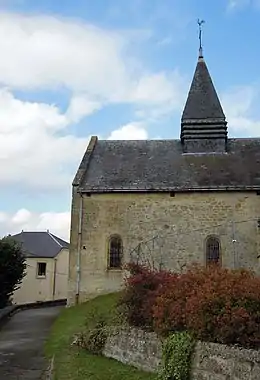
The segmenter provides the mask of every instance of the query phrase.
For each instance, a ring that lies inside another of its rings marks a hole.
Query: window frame
[[[47,263],[42,261],[38,262],[37,261],[36,273],[36,277],[41,279],[42,278],[46,278],[47,274]],[[44,273],[46,274],[40,275],[39,273],[40,265],[45,265],[45,269]]]
[[[222,263],[221,244],[220,239],[218,236],[214,235],[210,235],[206,237],[205,244],[205,259],[206,265],[207,267],[211,265],[217,265],[221,266],[222,264]],[[218,261],[214,261],[212,257],[210,260],[209,249],[209,243],[210,241],[214,241],[215,245],[217,242],[218,246]]]
[[[118,234],[114,234],[110,236],[109,236],[108,240],[107,259],[107,269],[110,271],[118,271],[122,270],[123,262],[122,264],[123,258],[123,241],[122,237]],[[120,251],[119,255],[120,259],[120,265],[118,266],[111,266],[111,242],[114,240],[112,239],[117,239],[120,243]]]

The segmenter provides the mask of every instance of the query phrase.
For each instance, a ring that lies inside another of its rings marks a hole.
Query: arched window
[[[214,264],[220,264],[220,243],[218,238],[213,236],[211,236],[207,238],[206,243],[206,263],[207,265]]]
[[[110,237],[109,242],[108,262],[109,268],[113,269],[120,269],[122,265],[122,260],[123,246],[121,237],[117,235]]]

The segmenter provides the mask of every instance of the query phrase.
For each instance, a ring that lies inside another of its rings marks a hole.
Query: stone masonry
[[[103,355],[114,359],[126,364],[135,366],[135,367],[148,372],[155,372],[158,370],[162,355],[162,344],[155,333],[150,333],[134,328],[126,327],[122,329],[115,328],[114,330],[108,338],[103,351]]]
[[[191,373],[191,380],[259,380],[260,376],[260,351],[248,350],[219,344],[198,342],[195,347],[195,350],[192,358]],[[123,328],[110,336],[107,341],[103,353],[105,356],[115,359],[129,365],[132,365],[140,369],[151,372],[157,372],[162,358],[162,341],[153,333],[149,333],[133,328]]]
[[[257,220],[260,215],[260,197],[254,192],[248,192],[176,193],[173,198],[169,193],[145,194],[93,194],[89,197],[83,194],[82,221],[82,234],[79,248],[79,217],[80,197],[75,186],[72,204],[72,223],[70,253],[69,286],[68,304],[73,305],[75,301],[77,269],[77,253],[79,249],[81,261],[80,268],[81,273],[80,282],[80,302],[95,295],[119,290],[123,283],[124,271],[107,269],[108,239],[113,234],[119,234],[123,240],[123,248],[124,262],[128,262],[130,258],[130,252],[140,243],[145,242],[154,237],[159,236],[154,242],[154,246],[146,248],[144,243],[144,259],[146,254],[157,263],[162,262],[164,267],[172,270],[179,271],[192,262],[205,263],[205,240],[210,235],[216,235],[220,240],[222,265],[230,268],[241,267],[252,269],[259,273],[259,248],[260,230],[257,225]]]
[[[260,216],[260,138],[228,138],[227,121],[201,49],[181,119],[180,139],[116,140],[99,140],[97,136],[92,136],[73,181],[68,304],[71,305],[77,301],[81,302],[100,293],[110,292],[119,290],[123,284],[124,274],[122,270],[108,270],[108,245],[111,235],[120,235],[123,242],[123,261],[126,263],[136,255],[141,261],[180,272],[193,262],[205,264],[206,243],[211,236],[213,243],[208,250],[211,261],[217,250],[217,256],[223,266],[231,268],[250,268],[260,274],[259,263],[259,251],[260,227],[258,223]],[[140,250],[135,250],[139,244]]]

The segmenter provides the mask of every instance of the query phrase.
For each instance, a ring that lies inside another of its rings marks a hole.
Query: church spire
[[[181,141],[183,145],[184,152],[207,152],[226,151],[227,132],[227,124],[225,116],[216,91],[203,56],[201,37],[201,26],[203,22],[198,20],[199,28],[199,39],[200,43],[199,48],[199,55],[197,64],[192,82],[182,116],[181,123]]]

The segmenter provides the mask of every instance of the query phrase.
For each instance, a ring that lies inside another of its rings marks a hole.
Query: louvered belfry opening
[[[198,60],[194,75],[184,109],[181,121],[181,134],[180,136],[184,153],[209,152],[226,152],[227,134],[227,122],[221,105],[206,64],[204,59],[201,55]]]

